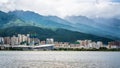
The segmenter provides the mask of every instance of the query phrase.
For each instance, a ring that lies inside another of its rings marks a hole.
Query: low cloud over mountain
[[[64,18],[66,16],[79,16],[94,17],[92,18],[99,17],[103,17],[107,18],[120,17],[120,1],[118,0],[18,0],[20,1],[16,0],[0,0],[0,10],[8,12],[8,11],[21,10],[29,11],[33,11],[42,15],[49,15],[56,16]]]

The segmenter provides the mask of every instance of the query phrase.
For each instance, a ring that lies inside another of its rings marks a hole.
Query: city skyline
[[[77,40],[73,43],[67,42],[59,42],[54,40],[54,38],[46,38],[46,40],[42,40],[42,41],[36,37],[31,37],[31,35],[29,34],[23,35],[25,34],[18,34],[17,36],[13,35],[12,37],[7,36],[9,37],[0,37],[0,45],[1,49],[4,45],[5,49],[7,47],[18,47],[19,48],[20,47],[25,48],[23,47],[28,47],[28,49],[32,46],[33,47],[38,46],[38,48],[42,46],[48,47],[46,46],[51,46],[55,48],[78,48],[91,49],[95,49],[93,48],[98,49],[100,49],[102,47],[110,49],[113,48],[117,48],[115,49],[120,48],[120,41],[112,41],[107,43],[109,44],[103,44],[103,42],[101,41],[95,41],[97,42],[90,40],[85,39],[87,40]],[[43,47],[42,49],[44,49]]]

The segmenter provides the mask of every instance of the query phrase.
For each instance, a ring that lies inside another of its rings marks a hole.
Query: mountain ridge
[[[96,35],[102,37],[110,38],[116,40],[120,40],[120,31],[117,29],[120,29],[119,19],[110,19],[111,23],[110,21],[111,24],[106,24],[109,23],[107,19],[103,20],[103,19],[98,20],[100,19],[95,19],[95,20],[88,18],[84,16],[73,16],[73,18],[69,19],[71,20],[65,18],[65,19],[60,18],[56,16],[43,16],[34,12],[30,11],[25,11],[15,10],[17,11],[13,11],[6,13],[4,12],[0,12],[1,13],[0,18],[0,26],[1,26],[0,28],[6,28],[16,26],[36,26],[42,28],[49,28],[54,30],[59,28],[68,29],[66,30],[76,31],[88,34]],[[114,21],[116,21],[116,24],[114,24]],[[103,23],[106,22],[107,22],[107,23]],[[117,24],[117,28],[116,26]]]

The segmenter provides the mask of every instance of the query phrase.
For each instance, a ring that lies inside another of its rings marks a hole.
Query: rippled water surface
[[[85,51],[81,52],[77,51],[73,52],[75,51],[65,51],[67,52],[63,51],[0,51],[0,68],[120,68],[120,52],[89,52]]]

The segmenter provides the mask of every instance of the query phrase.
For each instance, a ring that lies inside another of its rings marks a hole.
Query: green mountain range
[[[97,33],[98,31],[96,30],[94,31],[97,31],[97,32],[95,32],[93,31],[95,30],[94,29],[89,26],[88,25],[83,27],[83,23],[82,25],[80,24],[71,23],[71,21],[65,20],[55,16],[43,16],[39,14],[29,11],[14,11],[6,13],[1,11],[0,12],[0,36],[11,36],[15,34],[21,34],[36,33],[38,38],[42,39],[40,40],[45,40],[47,38],[53,38],[57,41],[69,42],[73,42],[77,40],[82,40],[89,39],[95,41],[103,41],[105,43],[109,42],[107,41],[111,41],[114,40],[102,35],[103,32],[101,32],[101,34],[100,36],[96,34],[100,34],[100,33]],[[71,18],[72,22],[76,22],[73,20]],[[79,21],[78,19],[78,21],[76,20],[78,23]],[[91,34],[93,33],[94,32],[94,33],[95,34]],[[80,19],[83,20],[85,19]],[[77,19],[76,17],[75,19]],[[86,18],[85,20],[87,20]],[[111,37],[112,39],[112,36]]]

